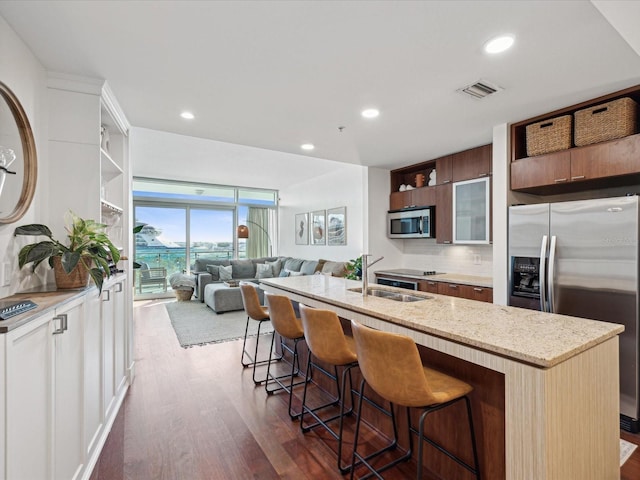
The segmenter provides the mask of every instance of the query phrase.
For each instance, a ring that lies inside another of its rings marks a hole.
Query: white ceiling
[[[299,154],[302,142],[317,145],[311,156],[358,164],[394,168],[491,142],[493,125],[517,121],[640,83],[640,48],[637,35],[638,2],[540,1],[159,1],[0,1],[0,12],[48,70],[106,79],[133,126]],[[474,100],[455,91],[480,79],[491,81],[506,90],[482,100]],[[516,34],[516,44],[509,52],[491,57],[481,51],[488,38],[507,32]],[[368,106],[377,106],[382,113],[377,120],[364,120],[358,113]],[[197,119],[187,122],[178,116],[183,109],[193,110]]]

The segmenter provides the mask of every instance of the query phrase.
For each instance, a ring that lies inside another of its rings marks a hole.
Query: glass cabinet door
[[[486,177],[477,179],[453,183],[453,243],[489,243],[490,196],[489,178]]]

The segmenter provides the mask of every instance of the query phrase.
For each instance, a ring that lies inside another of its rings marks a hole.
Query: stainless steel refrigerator
[[[620,337],[620,381],[621,427],[627,430],[637,432],[639,427],[638,420],[640,414],[639,391],[640,377],[638,325],[639,221],[639,205],[637,195],[602,199],[516,206],[509,208],[509,268],[510,305],[622,324],[626,329]]]

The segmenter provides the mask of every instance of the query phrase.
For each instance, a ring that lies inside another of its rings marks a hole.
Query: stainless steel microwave
[[[428,208],[410,210],[389,212],[387,216],[387,236],[390,238],[432,238],[435,236],[434,227],[434,212],[432,207]]]

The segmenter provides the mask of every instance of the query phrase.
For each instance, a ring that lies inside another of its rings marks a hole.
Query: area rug
[[[244,311],[230,312],[222,314],[217,314],[203,303],[197,300],[189,301],[173,301],[165,304],[169,316],[180,345],[184,348],[236,340],[244,337],[247,316]],[[258,321],[250,321],[249,328],[249,336],[257,335]],[[263,322],[260,333],[271,333],[273,329],[270,322]]]
[[[620,466],[622,466],[630,457],[634,451],[638,446],[622,439],[620,441]]]

